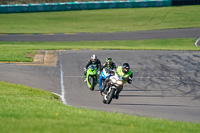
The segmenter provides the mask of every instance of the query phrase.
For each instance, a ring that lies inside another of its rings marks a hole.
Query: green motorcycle
[[[92,90],[93,91],[95,86],[97,85],[98,81],[98,70],[96,65],[90,65],[87,70],[86,78],[87,84],[91,91]]]

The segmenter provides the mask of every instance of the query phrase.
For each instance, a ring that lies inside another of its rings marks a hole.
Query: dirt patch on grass
[[[13,64],[22,65],[39,65],[52,66],[56,66],[58,61],[58,51],[54,50],[38,50],[36,55],[35,56],[33,55],[30,56],[35,59],[34,60],[33,62],[0,62],[1,63]]]
[[[24,63],[24,65],[42,65],[51,66],[55,66],[57,65],[58,57],[58,51],[54,50],[39,50],[35,56],[34,59],[34,61],[30,63]]]

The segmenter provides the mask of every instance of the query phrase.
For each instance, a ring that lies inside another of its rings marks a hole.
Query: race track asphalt
[[[60,51],[58,65],[56,66],[39,66],[8,64],[0,64],[0,81],[4,81],[13,83],[22,84],[56,93],[64,96],[67,104],[68,105],[93,109],[106,111],[126,113],[134,115],[155,117],[158,118],[164,118],[172,120],[187,121],[197,122],[200,123],[200,56],[200,52],[196,51],[151,51],[119,50],[80,50],[76,51],[70,50],[68,51]],[[90,91],[87,86],[83,81],[83,69],[86,62],[94,52],[104,64],[106,56],[112,57],[114,62],[119,66],[124,62],[129,62],[134,73],[133,83],[130,85],[126,84],[123,91],[121,92],[118,100],[113,100],[109,106],[102,103],[102,97],[99,92],[97,85],[94,91]],[[61,88],[61,70],[63,74],[63,91]],[[194,34],[196,36],[188,35],[189,38],[198,38],[199,34]],[[159,32],[157,38],[160,38],[161,34]],[[2,36],[6,35],[0,35],[0,41],[2,41]],[[91,34],[87,34],[89,39]],[[19,36],[17,35],[9,35],[12,36]],[[144,36],[148,36],[145,33]]]
[[[96,41],[115,40],[135,40],[154,39],[160,39],[179,38],[193,38],[198,39],[200,36],[200,28],[187,28],[185,29],[179,29],[161,30],[145,31],[133,32],[129,32],[109,33],[87,33],[67,34],[54,34],[50,35],[40,34],[7,34],[9,35],[4,34],[0,35],[0,41]]]
[[[200,66],[200,52],[174,51],[140,51],[128,50],[124,51],[120,50],[100,50],[96,51],[92,50],[81,50],[79,51],[72,51],[60,52],[60,62],[63,66],[63,74],[65,93],[65,98],[68,105],[88,108],[98,110],[127,113],[129,114],[147,116],[177,120],[200,122],[200,74],[199,70]],[[102,99],[97,86],[94,91],[90,91],[86,84],[83,81],[83,70],[86,60],[94,53],[104,62],[106,57],[112,57],[118,67],[124,62],[129,62],[134,74],[133,83],[130,85],[126,84],[123,91],[121,92],[118,100],[114,99],[110,105],[103,104]]]

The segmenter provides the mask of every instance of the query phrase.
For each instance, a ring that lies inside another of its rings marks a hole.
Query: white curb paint
[[[58,94],[54,92],[51,92],[54,94],[60,97],[62,102],[66,105],[67,105],[65,98],[59,94]]]
[[[61,62],[62,60],[60,59],[60,63],[59,64],[60,64],[60,82],[62,83],[60,85],[61,85],[61,98],[64,104],[67,105],[67,103],[65,99],[64,81],[63,81],[63,66],[62,66],[62,62]],[[60,54],[60,53],[59,53]],[[60,56],[60,55],[59,56]]]
[[[195,46],[199,46],[197,44],[200,40],[200,38],[196,40],[195,45]]]

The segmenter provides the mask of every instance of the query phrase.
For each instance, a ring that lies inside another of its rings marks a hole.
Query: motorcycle
[[[92,90],[93,91],[98,82],[98,70],[96,65],[90,65],[87,70],[86,79],[87,84],[91,91]]]
[[[108,104],[110,104],[112,100],[112,99],[117,97],[117,95],[116,95],[118,90],[122,87],[123,87],[124,82],[123,81],[122,76],[119,76],[116,72],[114,75],[109,78],[109,85],[104,89],[108,89],[107,90],[106,94],[103,94],[103,103]]]
[[[101,75],[99,77],[99,87],[101,92],[102,87],[104,84],[105,79],[113,75],[112,74],[111,75],[112,69],[105,67],[101,73]],[[103,90],[102,89],[102,91],[103,91]]]

